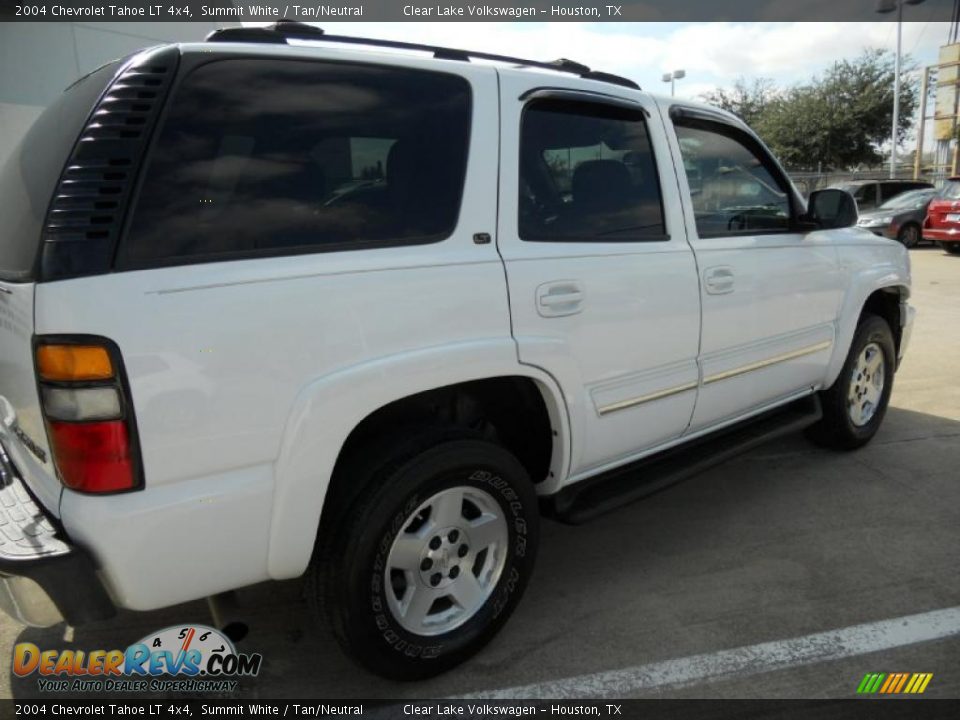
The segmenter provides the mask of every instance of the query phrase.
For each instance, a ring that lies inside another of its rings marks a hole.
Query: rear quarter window
[[[470,132],[471,93],[466,79],[449,74],[363,64],[277,59],[228,59],[211,62],[194,69],[179,86],[148,162],[136,209],[117,258],[119,268],[429,242],[444,239],[453,232],[459,215]]]

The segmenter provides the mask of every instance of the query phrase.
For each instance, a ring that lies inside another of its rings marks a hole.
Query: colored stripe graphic
[[[933,673],[866,673],[855,691],[859,694],[923,694],[933,677]]]

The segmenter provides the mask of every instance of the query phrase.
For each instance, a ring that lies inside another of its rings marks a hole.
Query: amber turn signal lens
[[[115,375],[109,354],[104,347],[87,345],[62,345],[50,344],[38,346],[36,358],[38,372],[41,379],[51,381],[82,381],[110,379]]]

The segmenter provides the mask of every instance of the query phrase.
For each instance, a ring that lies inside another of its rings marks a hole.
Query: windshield
[[[960,199],[960,181],[953,180],[945,183],[939,194],[940,198],[953,200]]]
[[[922,204],[930,200],[937,192],[933,189],[923,189],[906,192],[898,195],[892,198],[883,204],[880,208],[887,209],[911,208]]]

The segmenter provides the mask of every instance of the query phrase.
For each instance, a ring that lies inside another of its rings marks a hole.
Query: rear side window
[[[523,113],[520,153],[519,234],[523,240],[544,241],[645,241],[666,239],[659,181],[644,117],[642,111],[601,104],[550,99],[532,102]]]
[[[896,183],[882,183],[880,186],[880,200],[883,202],[903,193],[924,186],[914,183],[902,182]]]
[[[126,268],[274,254],[284,254],[435,241],[449,236],[455,228],[462,196],[470,128],[470,88],[459,76],[383,66],[276,59],[238,59],[211,62],[192,71],[179,86],[149,162],[131,224],[118,256],[118,265]]]
[[[876,184],[871,183],[869,184],[862,185],[858,188],[856,188],[853,194],[859,206],[862,207],[872,206],[876,204],[877,200],[876,198],[877,188]]]

